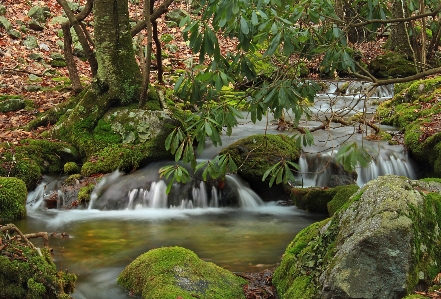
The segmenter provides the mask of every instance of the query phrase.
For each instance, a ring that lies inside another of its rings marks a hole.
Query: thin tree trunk
[[[85,34],[81,26],[80,25],[78,20],[70,9],[66,1],[67,0],[56,0],[62,7],[68,18],[71,26],[73,27],[78,37],[78,39],[85,53],[91,68],[92,74],[95,77],[97,73],[98,63],[90,47]],[[89,5],[93,1],[88,1]]]
[[[74,93],[79,93],[83,89],[81,83],[76,65],[73,58],[72,49],[72,39],[70,31],[70,22],[66,22],[62,24],[62,28],[64,37],[64,56],[66,61],[66,65],[68,69],[69,75]]]
[[[147,23],[147,51],[143,70],[143,74],[142,89],[140,94],[139,105],[141,108],[145,105],[149,83],[150,77],[151,62],[152,46],[152,23],[150,20],[151,11],[150,4],[155,0],[145,0],[144,5],[144,16]]]

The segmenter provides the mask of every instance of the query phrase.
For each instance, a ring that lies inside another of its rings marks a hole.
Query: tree
[[[297,125],[301,116],[308,113],[307,101],[312,101],[320,88],[317,83],[309,79],[299,76],[303,60],[321,59],[321,73],[331,76],[335,73],[354,77],[372,82],[371,89],[367,92],[365,100],[376,86],[418,79],[441,72],[439,67],[423,71],[412,77],[380,80],[370,74],[363,59],[348,38],[354,27],[374,38],[379,27],[434,18],[430,25],[439,25],[438,17],[441,5],[432,9],[429,4],[424,14],[415,13],[392,18],[387,2],[357,1],[349,3],[353,7],[347,9],[352,15],[337,16],[333,1],[327,0],[305,0],[294,2],[283,0],[201,0],[198,8],[190,15],[182,19],[180,25],[194,53],[199,53],[199,65],[187,71],[175,84],[175,94],[185,101],[198,106],[197,113],[172,132],[166,142],[166,146],[175,156],[176,161],[190,162],[195,169],[204,169],[204,179],[217,177],[228,171],[235,171],[237,167],[231,157],[225,156],[197,165],[193,146],[198,143],[198,149],[202,148],[207,137],[216,145],[221,143],[221,133],[230,134],[241,115],[235,108],[226,103],[209,104],[218,99],[223,86],[245,81],[249,83],[245,100],[253,121],[259,120],[270,112],[277,118],[283,118],[288,111],[293,117],[293,125],[301,134],[296,135],[299,144],[307,144],[312,141],[309,131]],[[152,39],[155,40],[155,20],[166,11],[173,0],[166,0],[155,7],[155,1],[151,0],[144,3],[144,19],[131,29],[128,24],[127,0],[88,0],[93,4],[96,23],[94,28],[97,69],[92,85],[66,121],[56,128],[64,132],[72,125],[85,127],[79,134],[85,134],[112,104],[124,105],[140,99],[142,104],[149,80],[149,57],[145,65],[143,91],[140,91],[139,69],[135,62],[130,36],[134,36],[144,28],[148,28],[148,48],[151,52]],[[369,156],[363,148],[346,144],[339,153],[340,160],[348,169],[359,163],[367,163]],[[266,176],[280,176],[282,182],[292,178],[292,166],[282,162],[269,170]],[[161,174],[184,182],[190,175],[183,167],[177,165],[163,168]],[[237,50],[227,53],[221,53],[218,38],[220,34],[238,39]],[[256,72],[255,63],[260,59],[270,59],[277,66],[264,78]],[[341,115],[334,114],[323,120],[324,124],[334,121],[342,122]],[[70,18],[70,24],[77,28],[80,17]],[[82,136],[73,136],[71,140],[79,140]],[[368,125],[367,121],[361,118],[362,125]],[[65,0],[56,0],[61,3]]]

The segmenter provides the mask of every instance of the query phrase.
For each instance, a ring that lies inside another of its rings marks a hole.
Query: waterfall
[[[226,176],[228,183],[232,184],[237,191],[238,193],[238,197],[240,204],[241,207],[246,208],[255,208],[263,205],[263,202],[257,194],[252,190],[244,185],[240,178],[234,175],[230,175]]]
[[[330,186],[330,182],[333,176],[341,178],[345,176],[350,176],[350,173],[343,173],[341,167],[337,167],[335,160],[329,153],[318,156],[317,154],[311,155],[302,154],[299,160],[300,170],[296,177],[295,185],[304,187],[315,186],[322,186],[320,187]],[[405,176],[411,179],[417,179],[417,175],[410,164],[406,153],[402,153],[392,152],[383,148],[379,155],[372,160],[366,167],[357,167],[355,171],[358,173],[356,182],[360,187],[369,181],[383,175],[390,174]]]

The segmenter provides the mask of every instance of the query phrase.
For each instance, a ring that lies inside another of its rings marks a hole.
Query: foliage
[[[321,72],[329,74],[341,73],[358,76],[369,80],[373,79],[366,68],[361,68],[360,55],[347,40],[347,32],[356,20],[342,20],[338,16],[333,2],[325,0],[289,2],[277,0],[258,0],[240,1],[215,0],[202,2],[195,12],[199,17],[194,19],[190,14],[181,19],[180,25],[192,51],[199,56],[199,64],[190,70],[186,71],[177,81],[174,88],[176,95],[188,103],[201,107],[197,114],[199,118],[198,124],[190,128],[177,128],[170,137],[168,145],[177,160],[181,158],[195,167],[194,152],[190,148],[195,142],[200,150],[207,136],[216,145],[221,143],[220,137],[223,124],[228,127],[223,133],[229,135],[239,115],[231,110],[228,104],[220,103],[221,109],[210,109],[205,106],[207,102],[218,100],[223,88],[235,84],[246,81],[254,83],[246,90],[247,97],[245,108],[250,112],[252,122],[260,120],[267,114],[272,114],[277,119],[290,112],[295,128],[303,114],[309,115],[304,100],[313,101],[315,94],[321,89],[317,83],[304,78],[297,71],[287,72],[284,66],[307,60],[321,59]],[[357,1],[352,8],[362,15],[367,22],[361,25],[369,32],[375,32],[392,14],[385,2]],[[372,160],[367,150],[353,143],[341,146],[336,159],[344,164],[345,170],[351,170],[358,166],[364,167]],[[266,172],[264,177],[270,177],[269,183],[288,182],[292,177],[289,164],[281,162]],[[237,39],[237,48],[233,51],[225,53],[220,50],[218,32]],[[219,122],[219,112],[226,111],[227,124]],[[271,66],[263,70],[261,65],[271,61]],[[411,62],[409,74],[413,74],[415,67]],[[378,86],[382,83],[374,80]]]

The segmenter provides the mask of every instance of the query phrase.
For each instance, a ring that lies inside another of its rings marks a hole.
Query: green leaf
[[[232,11],[234,15],[237,15],[239,13],[240,9],[239,5],[236,0],[235,2],[234,0]]]
[[[182,154],[185,144],[183,141],[180,146],[178,148],[175,154],[175,160],[176,162],[180,160],[182,155]]]
[[[249,29],[247,21],[241,16],[240,19],[241,30],[243,34],[248,35],[250,30]]]
[[[270,56],[274,54],[278,47],[280,43],[281,37],[282,35],[280,31],[276,36],[274,36],[270,43],[268,48],[264,53],[263,57]]]
[[[212,129],[210,124],[207,120],[205,123],[205,129],[206,135],[211,136],[212,134]]]
[[[256,26],[258,23],[258,19],[257,15],[255,11],[253,11],[252,14],[251,21],[252,25]]]

